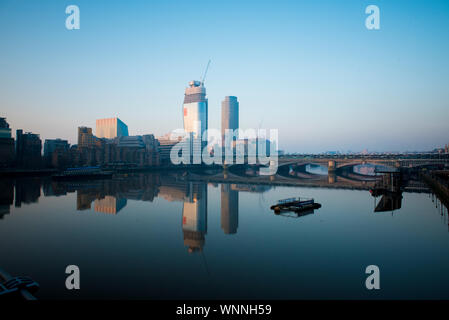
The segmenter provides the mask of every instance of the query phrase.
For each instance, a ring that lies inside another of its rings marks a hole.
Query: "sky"
[[[205,83],[209,101],[209,127],[220,129],[221,101],[228,95],[237,96],[240,104],[240,128],[278,129],[279,147],[288,152],[315,153],[333,150],[345,151],[398,151],[431,150],[449,142],[449,1],[356,1],[282,1],[200,1],[38,0],[0,0],[0,117],[6,117],[13,131],[20,129],[40,134],[42,139],[62,138],[76,144],[77,126],[95,127],[95,119],[118,117],[128,125],[130,135],[148,134],[163,135],[182,126],[182,107],[184,92],[190,80],[200,79],[210,58],[211,62]],[[380,8],[380,30],[368,30],[365,26],[365,8],[372,3]],[[80,30],[66,30],[67,5],[77,5],[80,10]]]

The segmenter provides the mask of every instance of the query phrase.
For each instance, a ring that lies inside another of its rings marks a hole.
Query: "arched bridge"
[[[449,159],[408,159],[410,158],[402,159],[401,158],[395,159],[382,159],[365,157],[363,158],[349,158],[351,159],[343,158],[304,158],[280,157],[278,160],[278,167],[294,165],[298,167],[310,164],[317,164],[328,168],[329,171],[341,169],[351,168],[358,165],[368,164],[379,165],[395,168],[412,168],[438,165],[443,166],[449,164]]]

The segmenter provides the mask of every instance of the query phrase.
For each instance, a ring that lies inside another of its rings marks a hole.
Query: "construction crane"
[[[209,60],[204,73],[202,79],[201,84],[202,82],[203,87],[204,85],[204,83],[207,73],[211,60],[209,58]]]

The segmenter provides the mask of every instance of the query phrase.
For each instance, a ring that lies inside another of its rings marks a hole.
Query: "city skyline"
[[[60,138],[76,144],[77,127],[84,126],[94,128],[96,118],[119,117],[128,125],[130,135],[153,134],[158,137],[184,125],[179,111],[183,97],[181,92],[188,80],[200,78],[208,59],[213,59],[207,78],[209,106],[209,128],[220,128],[221,102],[225,96],[231,95],[240,98],[240,128],[279,128],[279,148],[287,152],[318,153],[331,150],[344,151],[425,151],[444,146],[448,141],[449,95],[447,88],[449,83],[448,42],[449,31],[443,27],[449,16],[449,5],[441,2],[427,8],[424,3],[409,3],[377,1],[382,17],[381,30],[371,31],[364,27],[366,1],[358,3],[321,1],[312,4],[288,1],[272,4],[264,2],[229,3],[223,4],[200,2],[186,4],[135,2],[126,6],[118,3],[77,1],[81,11],[81,30],[65,30],[65,5],[52,2],[34,3],[3,1],[0,5],[0,28],[11,31],[3,36],[1,88],[1,117],[6,117],[14,134],[17,128],[39,134],[43,140]],[[201,21],[196,28],[200,29],[198,41],[190,42],[191,21]]]

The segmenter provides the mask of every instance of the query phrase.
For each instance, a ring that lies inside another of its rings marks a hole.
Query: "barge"
[[[315,202],[313,198],[309,199],[296,197],[298,198],[291,198],[280,200],[274,205],[269,208],[272,210],[274,210],[275,214],[279,214],[284,211],[292,211],[298,214],[304,213],[316,209],[320,208],[321,204]]]

